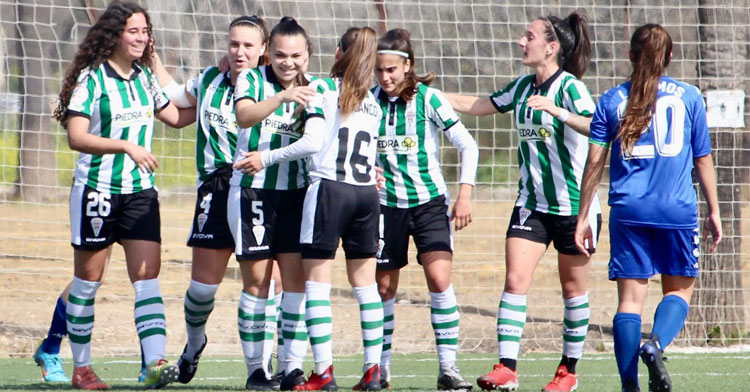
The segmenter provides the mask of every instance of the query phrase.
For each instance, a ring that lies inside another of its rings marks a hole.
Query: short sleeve
[[[699,89],[695,87],[696,95],[694,104],[693,115],[691,120],[692,126],[691,145],[694,159],[707,155],[711,153],[711,148],[709,131],[706,116],[706,107],[705,102]]]
[[[564,105],[566,110],[585,117],[591,117],[595,110],[595,103],[588,89],[584,83],[577,79],[571,79],[566,85],[564,91]]]
[[[86,69],[80,75],[70,98],[67,109],[69,111],[86,117],[90,117],[93,111],[94,102],[97,100],[97,95],[99,95],[101,90],[98,88],[95,75],[90,70]]]
[[[325,117],[324,113],[325,95],[326,92],[335,88],[333,79],[327,78],[329,79],[317,79],[310,84],[310,87],[314,89],[316,93],[311,100],[307,103],[305,111],[306,111],[308,117]]]
[[[449,129],[454,125],[459,122],[459,116],[441,92],[435,89],[428,89],[431,92],[429,101],[427,103],[428,115],[433,122],[444,131]]]
[[[201,75],[197,75],[187,81],[185,85],[185,89],[188,93],[194,97],[198,98],[198,93],[200,86],[200,81]]]
[[[149,72],[148,75],[149,78],[148,83],[148,90],[153,98],[155,107],[160,110],[166,107],[170,103],[170,99],[161,87],[155,74]]]
[[[590,132],[589,143],[598,145],[609,149],[613,132],[612,133],[614,125],[610,119],[608,111],[608,105],[609,101],[606,94],[600,98],[598,105],[596,105],[592,121],[590,125]]]
[[[491,103],[494,105],[498,112],[502,113],[506,113],[513,110],[515,106],[515,100],[514,98],[517,86],[521,78],[522,77],[518,77],[510,83],[503,89],[491,95],[490,98]]]
[[[234,103],[244,99],[250,99],[256,102],[260,101],[258,84],[259,80],[258,69],[245,69],[238,75],[234,91]]]

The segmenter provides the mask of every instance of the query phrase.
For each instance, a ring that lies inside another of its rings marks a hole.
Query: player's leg
[[[240,300],[238,314],[238,320],[239,330],[248,376],[246,383],[246,389],[253,390],[271,390],[278,389],[279,385],[277,381],[271,379],[264,358],[264,349],[267,340],[273,340],[274,335],[268,332],[269,328],[269,322],[266,311],[269,294],[272,265],[271,259],[242,260],[245,257],[240,257],[240,269],[243,280],[243,289]],[[275,330],[275,319],[272,324]]]
[[[410,229],[410,216],[409,209],[395,208],[381,205],[378,228],[379,234],[376,279],[378,289],[383,305],[384,322],[383,327],[383,343],[380,363],[381,379],[381,387],[390,390],[392,342],[395,325],[395,307],[400,271],[404,267],[408,264],[408,252]]]
[[[274,258],[273,262],[271,275],[272,289],[269,293],[269,300],[267,304],[267,318],[276,321],[274,332],[276,335],[276,365],[275,372],[272,364],[273,350],[273,339],[264,350],[264,357],[267,361],[267,366],[271,375],[279,382],[283,377],[285,360],[284,339],[281,330],[282,321],[281,320],[281,303],[283,296],[283,282],[281,278],[280,269],[278,263]]]
[[[225,167],[216,171],[198,188],[191,231],[186,244],[192,248],[192,261],[191,280],[185,294],[184,309],[187,337],[187,342],[177,363],[180,371],[179,382],[188,383],[196,373],[199,359],[207,342],[205,330],[206,323],[214,307],[214,298],[225,272],[234,247],[234,240],[228,224],[227,207],[230,186],[229,181],[232,172],[230,167]]]
[[[66,375],[62,366],[63,362],[59,355],[60,347],[62,340],[67,334],[66,310],[67,300],[72,284],[72,280],[62,292],[57,299],[47,336],[40,344],[33,355],[33,359],[37,365],[41,368],[43,380],[47,382],[69,382],[70,380]]]
[[[332,334],[333,329],[332,318],[332,311],[330,302],[331,280],[333,258],[330,254],[335,254],[335,250],[324,255],[320,252],[312,252],[303,248],[303,257],[313,256],[311,253],[317,253],[324,257],[332,257],[329,259],[325,258],[319,259],[303,258],[303,266],[306,278],[305,287],[306,304],[305,315],[305,320],[314,361],[314,370],[305,384],[297,388],[301,390],[334,390],[338,389],[333,373]]]
[[[618,308],[613,320],[613,334],[615,349],[615,354],[623,390],[635,390],[638,386],[638,353],[641,335],[641,321],[642,307],[645,300],[648,280],[653,274],[653,269],[651,261],[651,235],[648,229],[623,225],[610,222],[609,228],[610,234],[610,244],[609,280],[617,280],[618,288]]]
[[[527,294],[531,284],[534,270],[543,256],[551,239],[543,224],[539,213],[523,208],[516,207],[513,212],[506,235],[506,279],[498,310],[497,323],[499,364],[496,364],[491,372],[480,377],[477,381],[478,386],[483,389],[490,390],[494,389],[507,390],[518,388],[518,380],[516,368],[522,334],[526,319],[527,309]]]
[[[298,385],[302,385],[306,381],[303,370],[303,363],[308,347],[308,335],[305,323],[305,288],[304,271],[300,253],[280,253],[276,255],[281,275],[281,280],[284,288],[281,300],[281,327],[278,334],[284,336],[283,346],[279,346],[279,352],[284,351],[283,357],[284,361],[279,367],[278,371],[284,372],[280,387],[283,390],[291,390]],[[299,238],[298,234],[295,238]]]

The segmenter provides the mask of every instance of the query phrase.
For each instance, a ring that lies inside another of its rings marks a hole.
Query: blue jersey
[[[590,142],[607,148],[611,145],[609,206],[611,206],[610,221],[630,225],[666,228],[693,228],[697,226],[697,201],[692,179],[693,160],[711,153],[710,141],[706,118],[706,108],[700,90],[696,87],[662,75],[659,84],[654,113],[648,127],[634,145],[632,153],[623,156],[620,140],[615,140],[625,110],[630,89],[630,81],[611,89],[602,95],[598,103],[591,125]]]

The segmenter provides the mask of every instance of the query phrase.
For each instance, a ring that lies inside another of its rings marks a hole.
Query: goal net
[[[139,2],[149,10],[157,49],[170,72],[181,82],[216,62],[226,51],[228,22],[237,16],[258,14],[272,26],[284,15],[294,16],[308,32],[314,52],[309,72],[320,77],[329,71],[338,38],[349,26],[369,25],[379,32],[398,27],[409,30],[416,47],[417,73],[435,72],[435,85],[444,91],[485,96],[501,89],[516,76],[531,72],[522,65],[517,41],[534,17],[582,11],[590,19],[593,61],[583,80],[595,97],[629,77],[628,42],[635,27],[646,22],[663,24],[675,40],[669,75],[708,90],[744,90],[750,85],[748,51],[750,11],[747,0],[730,2],[693,0],[524,2],[410,0],[396,1],[272,1],[205,1],[152,0]],[[57,297],[72,277],[72,252],[67,198],[76,154],[68,148],[65,131],[50,116],[65,70],[84,34],[107,4],[100,0],[0,0],[0,227],[0,310],[0,356],[29,356],[39,340],[45,336]],[[461,118],[480,145],[480,166],[473,196],[473,224],[456,234],[452,278],[461,313],[460,352],[496,353],[496,313],[504,283],[505,233],[517,190],[517,136],[509,115]],[[724,241],[717,254],[701,256],[702,270],[686,328],[675,343],[681,347],[736,347],[747,343],[749,290],[745,287],[750,267],[750,187],[750,137],[744,112],[735,115],[742,124],[723,124],[711,130],[724,226]],[[185,246],[195,203],[195,128],[175,130],[158,123],[153,148],[161,166],[157,174],[162,216],[162,262],[160,283],[166,306],[168,328],[168,355],[178,355],[186,341],[182,301],[191,275],[191,250]],[[133,290],[129,282],[121,248],[116,245],[104,284],[97,296],[93,355],[136,355],[139,349],[132,320]],[[535,271],[521,350],[559,352],[561,347],[562,297],[557,270],[557,254],[551,247]],[[434,350],[428,291],[412,245],[409,266],[400,273],[393,352]],[[607,208],[599,248],[592,262],[589,278],[591,316],[586,351],[612,351],[612,318],[617,308],[616,284],[607,280],[608,247]],[[243,285],[233,257],[208,324],[209,354],[240,355],[236,308]],[[347,281],[341,254],[334,265],[334,352],[360,353],[358,308]],[[455,196],[459,169],[457,151],[445,142],[441,151],[443,170]],[[644,332],[649,332],[653,311],[661,295],[658,278],[651,281],[644,311]],[[726,102],[709,107],[722,118],[732,117]],[[598,192],[606,202],[607,183]]]

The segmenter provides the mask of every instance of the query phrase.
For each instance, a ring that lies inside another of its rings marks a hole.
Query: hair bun
[[[298,24],[294,17],[288,16],[283,16],[279,22],[279,24],[283,24],[288,23]]]

